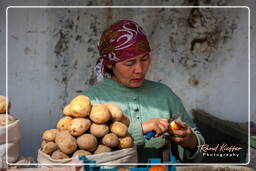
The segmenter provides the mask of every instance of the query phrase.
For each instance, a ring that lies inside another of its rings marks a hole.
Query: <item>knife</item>
[[[147,133],[144,137],[148,140],[150,140],[154,135],[155,137],[156,132],[155,131],[151,131]],[[170,123],[178,118],[180,115],[178,112],[177,114],[176,114],[172,117],[168,119],[169,124]]]

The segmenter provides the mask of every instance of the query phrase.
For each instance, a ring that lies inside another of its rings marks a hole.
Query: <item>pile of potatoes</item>
[[[15,120],[15,117],[10,114],[11,103],[9,99],[4,96],[0,96],[0,126],[7,126],[5,125],[10,124],[14,122],[15,122],[16,118]],[[6,118],[8,119],[6,123]],[[6,116],[7,113],[7,118]]]
[[[129,119],[116,104],[96,104],[92,105],[89,98],[87,96],[79,95],[72,100],[63,110],[64,116],[59,120],[57,124],[56,129],[49,129],[44,132],[42,136],[41,151],[51,156],[52,159],[63,159],[83,155],[90,155],[113,151],[133,147],[133,139],[128,132],[128,128],[130,123]]]

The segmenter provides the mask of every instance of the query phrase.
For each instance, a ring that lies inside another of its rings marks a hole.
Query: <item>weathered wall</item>
[[[9,8],[8,13],[8,47],[8,92],[13,104],[12,113],[21,120],[22,136],[21,153],[26,156],[33,155],[35,158],[40,142],[40,135],[45,129],[55,127],[57,121],[62,115],[62,110],[65,104],[87,87],[94,85],[96,81],[94,65],[98,56],[97,45],[100,34],[107,25],[113,21],[120,19],[131,19],[137,21],[145,29],[152,47],[152,65],[148,75],[149,79],[162,82],[170,86],[183,101],[185,106],[189,112],[194,108],[201,108],[221,118],[236,121],[247,121],[248,105],[248,17],[248,8],[224,9],[184,9],[174,8],[148,9],[144,8],[130,9],[88,9],[84,8],[70,9],[25,9]],[[5,45],[5,28],[4,12],[6,5],[27,5],[19,0],[19,4],[5,1],[1,2],[0,31],[1,53],[0,94],[5,94]],[[69,1],[63,1],[59,4],[50,1],[43,4],[34,0],[30,5],[100,5],[97,1],[89,1],[85,3],[78,1],[74,4]],[[196,1],[173,2],[169,4],[165,1],[158,4],[143,1],[132,5],[196,5]],[[131,1],[123,2],[106,1],[104,5],[131,5]],[[251,34],[255,34],[255,20],[251,27]],[[255,50],[252,49],[251,57],[255,58]],[[253,117],[256,112],[255,108],[251,108]],[[207,1],[201,1],[207,5],[212,5]],[[255,45],[255,39],[252,39],[252,46]],[[251,76],[255,76],[255,69]],[[250,61],[255,65],[255,60]],[[255,6],[255,2],[250,3]],[[233,5],[227,3],[223,5]]]

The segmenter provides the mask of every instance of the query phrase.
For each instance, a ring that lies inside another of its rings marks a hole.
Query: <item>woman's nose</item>
[[[141,63],[137,63],[135,67],[135,73],[142,73],[143,69],[143,67]]]

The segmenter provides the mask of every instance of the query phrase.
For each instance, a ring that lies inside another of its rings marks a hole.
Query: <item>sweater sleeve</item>
[[[199,146],[205,143],[204,139],[202,135],[197,128],[187,113],[181,101],[179,99],[177,106],[177,113],[178,111],[181,115],[180,120],[184,122],[188,125],[189,125],[194,134],[196,135],[197,139],[197,148],[194,153],[191,153],[188,149],[184,148],[183,147],[179,145],[177,146],[177,150],[180,160],[184,162],[197,162],[197,163],[201,161],[203,157],[201,152]]]

